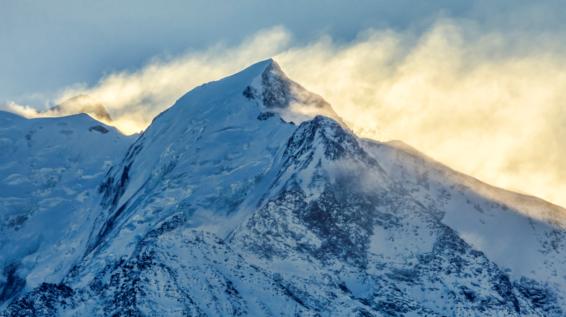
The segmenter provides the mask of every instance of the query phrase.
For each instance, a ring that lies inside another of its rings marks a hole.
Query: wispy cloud
[[[290,76],[328,99],[340,116],[360,135],[381,140],[403,140],[429,155],[457,169],[499,186],[536,195],[566,206],[566,160],[560,159],[566,156],[566,71],[561,67],[566,61],[565,49],[557,44],[560,34],[545,34],[534,37],[487,32],[470,23],[445,19],[438,22],[428,31],[416,38],[411,34],[371,31],[354,43],[345,46],[335,45],[329,38],[305,47],[291,49],[280,55],[279,59]]]
[[[204,51],[192,53],[171,60],[155,60],[138,71],[132,73],[126,72],[114,73],[104,77],[95,87],[74,87],[64,90],[60,95],[57,102],[62,102],[77,95],[87,95],[106,106],[114,119],[114,124],[127,133],[137,132],[145,128],[157,114],[173,104],[175,100],[194,87],[203,83],[220,78],[243,68],[252,62],[275,55],[290,43],[290,36],[283,28],[274,28],[258,33],[235,47],[215,46]]]
[[[274,56],[289,76],[327,99],[342,118],[361,136],[383,140],[402,140],[444,163],[495,185],[535,195],[566,206],[566,143],[566,86],[565,51],[558,40],[559,34],[504,34],[483,29],[469,21],[442,19],[422,33],[367,30],[355,41],[345,44],[335,42],[328,36],[306,45],[295,45],[289,32],[282,28],[268,29],[257,34],[237,46],[229,47],[221,45],[168,60],[155,60],[136,72],[121,72],[108,75],[93,87],[72,87],[63,91],[57,101],[61,102],[77,95],[87,95],[106,106],[118,127],[126,132],[134,132],[146,127],[154,116],[165,109],[184,93],[197,85],[233,73],[258,60]],[[31,108],[12,105],[13,110],[26,115],[34,115]]]

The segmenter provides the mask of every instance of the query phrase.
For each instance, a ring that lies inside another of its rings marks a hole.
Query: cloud
[[[294,44],[291,34],[281,27],[265,30],[235,46],[218,45],[205,50],[166,60],[155,60],[138,71],[113,73],[101,79],[99,83],[91,87],[73,87],[63,90],[58,99],[58,103],[78,95],[87,95],[105,106],[119,128],[128,133],[144,129],[156,115],[193,87],[237,71],[258,60],[274,56],[288,75],[309,89],[321,95],[331,103],[336,111],[359,135],[380,140],[402,140],[443,163],[494,185],[535,195],[566,206],[566,142],[566,88],[565,49],[561,45],[562,34],[554,33],[511,32],[507,33],[485,29],[468,20],[441,19],[423,32],[380,30],[367,30],[350,43],[338,43],[328,36],[306,44]],[[30,112],[30,107],[13,107],[21,113]]]
[[[34,107],[13,102],[2,104],[0,104],[0,110],[12,112],[27,118],[56,117],[81,113],[87,113],[96,119],[110,125],[115,125],[110,115],[102,104],[89,96],[85,95],[77,95],[73,97],[47,109],[42,111]]]
[[[33,118],[37,117],[41,115],[39,111],[34,107],[26,105],[22,105],[14,102],[9,102],[4,104],[0,104],[0,110],[15,113],[21,116],[28,118]]]
[[[447,165],[498,186],[535,195],[566,206],[566,154],[566,74],[562,66],[566,61],[565,49],[557,44],[560,34],[544,34],[537,37],[487,32],[470,22],[446,19],[438,21],[430,30],[415,38],[413,34],[382,31],[370,31],[353,44],[343,46],[324,39],[307,47],[293,48],[280,55],[278,59],[289,75],[326,98],[338,113],[359,135],[380,140],[402,140]]]
[[[124,72],[114,73],[102,78],[98,84],[93,87],[72,87],[64,90],[58,98],[58,103],[72,98],[78,95],[86,95],[104,105],[114,119],[114,124],[127,133],[137,132],[145,128],[156,115],[171,105],[180,97],[189,90],[200,84],[217,79],[239,70],[255,61],[271,57],[288,45],[290,41],[290,36],[284,29],[277,27],[259,33],[235,47],[216,46],[203,51],[168,60],[155,60],[137,72]]]

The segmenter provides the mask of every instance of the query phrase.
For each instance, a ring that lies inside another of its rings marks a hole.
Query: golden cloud
[[[109,75],[93,87],[71,88],[61,92],[59,102],[81,95],[87,95],[106,107],[118,128],[127,133],[137,132],[148,126],[152,119],[187,91],[201,84],[235,72],[256,61],[274,56],[289,76],[328,100],[349,126],[361,136],[381,140],[402,140],[430,156],[458,170],[497,186],[538,196],[566,207],[566,136],[566,55],[552,35],[536,36],[507,35],[483,30],[472,23],[445,19],[439,21],[423,33],[370,30],[351,43],[339,44],[327,36],[307,45],[294,45],[290,34],[281,27],[262,31],[234,48],[219,45],[202,52],[195,52],[170,60],[156,60],[135,73],[122,72]],[[22,108],[20,112],[29,112],[29,108]]]

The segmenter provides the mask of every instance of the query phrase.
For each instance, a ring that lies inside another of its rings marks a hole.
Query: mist
[[[113,120],[109,122],[125,133],[133,133],[145,129],[153,118],[189,90],[201,84],[234,73],[259,60],[274,57],[289,77],[326,99],[351,129],[361,136],[382,141],[401,140],[448,166],[500,187],[533,195],[566,206],[566,144],[566,89],[565,50],[560,44],[561,34],[547,33],[532,34],[527,31],[508,33],[486,30],[469,20],[441,18],[424,30],[369,29],[360,33],[354,41],[343,42],[324,35],[307,43],[295,41],[292,33],[283,27],[266,28],[236,45],[214,45],[206,49],[171,58],[152,60],[139,70],[110,73],[93,86],[73,85],[60,91],[52,103],[61,104],[78,95],[86,95],[107,108]],[[65,113],[39,112],[32,107],[9,103],[1,108],[30,117],[73,113],[73,105],[68,103]]]

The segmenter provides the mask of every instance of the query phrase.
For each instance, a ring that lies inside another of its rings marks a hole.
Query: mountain
[[[56,282],[61,280],[81,253],[81,245],[85,243],[96,208],[90,208],[99,204],[95,188],[103,179],[108,168],[119,160],[133,139],[122,135],[114,128],[103,124],[84,114],[55,118],[26,119],[10,113],[0,111],[0,273],[0,301],[4,302],[24,288],[34,288],[45,282]]]
[[[325,100],[289,79],[272,59],[255,64],[232,76],[194,88],[154,120],[148,129],[133,142],[113,133],[115,148],[100,143],[110,157],[107,171],[84,186],[90,188],[88,201],[63,213],[56,209],[46,209],[39,228],[23,218],[17,230],[40,235],[55,229],[64,233],[41,242],[37,252],[32,241],[12,242],[19,254],[3,265],[3,316],[162,316],[167,315],[262,316],[563,316],[566,311],[566,217],[566,210],[543,201],[498,189],[451,170],[399,142],[385,143],[360,138],[350,131]],[[53,141],[75,154],[74,143],[51,137]],[[6,131],[24,129],[26,120],[10,117],[14,126]],[[100,162],[104,152],[95,151],[91,163]],[[31,159],[46,150],[37,148],[28,154]],[[15,167],[6,163],[2,169],[14,175]],[[10,135],[1,142],[15,142],[20,137]],[[39,274],[27,267],[32,257]],[[14,185],[2,182],[2,193]],[[36,256],[40,251],[54,258]],[[72,121],[73,117],[50,120]]]

